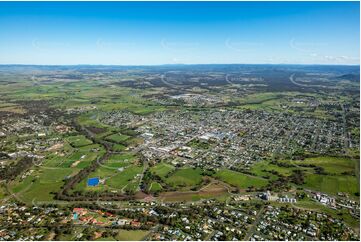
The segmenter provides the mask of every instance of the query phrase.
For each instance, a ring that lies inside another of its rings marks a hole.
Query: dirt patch
[[[71,167],[75,167],[82,161],[78,160],[76,161],[73,163],[72,163]]]
[[[201,194],[215,194],[227,192],[229,190],[226,187],[221,184],[217,183],[212,183],[202,188],[199,192]]]
[[[90,127],[86,127],[86,129],[87,129],[91,132],[95,134],[98,134],[106,132],[106,129],[104,128],[97,127],[91,126]]]
[[[1,113],[2,112],[6,112],[18,114],[25,114],[26,112],[26,110],[21,107],[17,106],[12,106],[8,107],[4,107],[0,108]]]
[[[59,149],[63,147],[63,143],[59,143],[55,144],[47,149],[49,151],[54,151]]]
[[[141,191],[139,191],[135,193],[134,198],[138,200],[143,199],[149,196],[150,195],[148,195]]]
[[[46,238],[46,240],[51,241],[55,238],[56,234],[55,232],[50,232]]]

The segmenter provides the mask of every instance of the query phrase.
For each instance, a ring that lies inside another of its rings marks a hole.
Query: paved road
[[[344,144],[345,153],[346,153],[348,148],[350,147],[350,143],[351,143],[349,135],[347,131],[347,125],[346,116],[346,112],[347,112],[344,106],[344,104],[340,104],[342,111],[343,127]]]
[[[260,210],[259,210],[255,220],[248,231],[244,239],[245,240],[250,240],[250,238],[253,234],[261,218],[264,211],[264,205],[263,205]]]

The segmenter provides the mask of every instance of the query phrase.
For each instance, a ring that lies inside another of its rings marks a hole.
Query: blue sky
[[[102,64],[137,65],[212,63],[264,63],[323,64],[359,64],[360,24],[359,2],[148,2],[0,2],[0,64]]]

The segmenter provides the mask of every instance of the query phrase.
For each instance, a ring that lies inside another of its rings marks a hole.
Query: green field
[[[266,176],[270,176],[270,178],[275,179],[277,179],[278,176],[272,174],[269,172],[275,171],[284,176],[288,176],[292,174],[292,172],[293,168],[283,167],[272,164],[268,161],[265,160],[263,161],[258,162],[252,166],[251,171],[253,173],[257,176],[261,176],[259,177]]]
[[[250,94],[246,96],[239,99],[239,102],[243,104],[258,104],[271,100],[278,99],[285,95],[280,93],[274,92],[263,92],[265,93]]]
[[[167,174],[175,169],[175,167],[169,164],[165,163],[159,163],[153,167],[150,168],[150,172],[164,179]]]
[[[136,137],[132,137],[134,138],[130,138],[124,141],[123,143],[127,146],[136,146],[142,143],[143,143],[144,140],[142,138]]]
[[[124,171],[119,173],[114,176],[113,176],[108,180],[106,180],[106,185],[107,185],[112,188],[130,190],[134,191],[138,186],[139,184],[139,178],[136,177],[137,175],[142,173],[143,169],[143,167],[135,166],[132,165],[124,170]]]
[[[116,241],[116,239],[112,237],[101,237],[97,239],[95,240],[97,241]]]
[[[88,145],[92,144],[92,141],[88,140],[85,136],[81,135],[76,135],[78,136],[71,136],[66,138],[67,141],[74,147],[79,147]]]
[[[340,174],[344,172],[354,172],[356,167],[356,160],[349,159],[349,158],[338,157],[320,156],[322,157],[306,158],[305,160],[299,161],[293,161],[294,164],[298,165],[307,164],[311,164],[320,167],[324,168],[325,172],[333,174]]]
[[[262,92],[258,93],[250,94],[241,98],[235,99],[241,104],[237,107],[241,109],[258,110],[262,110],[272,112],[298,113],[303,112],[310,116],[317,118],[324,119],[331,119],[335,120],[333,116],[328,114],[327,110],[319,108],[314,109],[310,108],[307,104],[303,103],[298,103],[289,101],[290,98],[300,97],[306,97],[311,98],[315,96],[321,100],[329,101],[328,96],[317,95],[309,93],[293,92]]]
[[[210,147],[210,143],[208,142],[203,141],[196,139],[195,139],[191,140],[191,141],[187,143],[187,145],[194,148],[203,149],[209,149]]]
[[[250,176],[239,172],[233,171],[226,169],[222,169],[215,174],[215,177],[229,184],[237,187],[241,189],[245,189],[252,186],[256,188],[259,188],[267,185],[267,180],[259,177]]]
[[[171,186],[176,187],[188,187],[198,185],[202,180],[202,170],[198,168],[197,169],[189,168],[183,168],[175,171],[172,175],[165,179],[165,182]]]
[[[125,141],[131,137],[126,135],[120,134],[112,134],[114,135],[107,136],[106,139],[113,142],[118,143],[124,142]]]
[[[126,167],[132,165],[137,158],[134,154],[130,153],[125,153],[123,154],[113,154],[106,160],[102,166],[104,168],[114,168],[113,171],[113,173],[115,169],[122,167]]]
[[[116,235],[116,240],[123,241],[139,241],[143,240],[144,237],[148,234],[149,234],[149,231],[143,230],[120,230],[117,236]]]
[[[18,193],[18,197],[26,203],[30,203],[33,199],[37,201],[52,201],[54,196],[51,192],[57,192],[63,184],[63,179],[75,172],[79,172],[79,169],[71,168],[54,168],[54,169],[43,167],[37,169],[31,174],[24,179],[18,178],[12,183],[10,187],[12,192]]]
[[[0,185],[0,200],[4,198],[6,195],[6,191],[5,187],[1,184]]]
[[[65,143],[61,150],[65,154],[61,156],[52,152],[47,155],[41,166],[34,166],[29,170],[34,171],[23,180],[20,176],[14,181],[12,182],[10,187],[12,192],[19,193],[18,197],[25,202],[29,203],[34,199],[37,201],[52,201],[55,193],[60,190],[61,186],[64,184],[64,180],[70,175],[76,174],[81,169],[92,163],[96,158],[104,153],[103,148],[95,144],[83,146],[75,148],[66,143]],[[72,136],[71,141],[75,140],[74,136]]]
[[[81,152],[77,151],[70,155],[69,157],[63,158],[63,162],[61,163],[60,167],[64,167],[64,168],[68,167],[72,167],[83,168],[88,166],[93,161],[98,157],[98,154],[94,152]]]
[[[351,194],[349,195],[353,195],[357,192],[359,192],[358,179],[354,176],[347,176],[329,175],[309,174],[307,175],[306,176],[305,183],[304,187],[318,191],[319,191],[331,194],[336,194],[339,192],[345,192]]]
[[[160,184],[157,182],[152,182],[150,186],[150,187],[149,191],[152,192],[158,192],[162,190],[162,188],[161,184]]]
[[[76,148],[74,148],[66,143],[62,149],[63,155],[56,154],[52,152],[48,154],[46,158],[43,163],[45,167],[58,167],[67,168],[71,167],[80,168],[84,168],[88,166],[99,157],[103,155],[105,152],[103,147],[97,144],[88,145]]]
[[[139,178],[137,175],[142,173],[144,167],[140,166],[132,165],[131,163],[119,162],[113,162],[109,163],[106,163],[98,168],[96,171],[89,174],[88,177],[75,186],[75,190],[80,191],[109,191],[113,190],[128,191],[126,190],[134,191],[138,188],[139,184]],[[97,177],[105,180],[104,184],[100,184],[94,187],[90,187],[86,185],[88,178]],[[119,171],[118,168],[122,168],[124,170]]]
[[[112,150],[118,152],[123,151],[127,148],[123,145],[119,144],[115,144],[112,146]]]
[[[123,153],[121,154],[113,154],[109,157],[108,162],[131,162],[137,159],[137,158],[134,154],[130,153]]]
[[[348,158],[338,157],[321,156],[319,157],[306,158],[305,160],[298,160],[294,161],[286,160],[278,161],[278,163],[291,165],[291,167],[278,166],[269,162],[271,161],[262,161],[255,164],[250,171],[259,177],[269,176],[273,180],[278,179],[277,175],[271,173],[271,171],[275,171],[286,177],[292,175],[293,170],[304,170],[304,182],[303,187],[313,190],[336,195],[339,192],[344,192],[354,196],[356,192],[359,192],[358,181],[357,177],[355,176],[357,165],[357,161]],[[317,167],[323,167],[325,174],[316,174],[315,167],[305,167],[301,165],[313,165]]]

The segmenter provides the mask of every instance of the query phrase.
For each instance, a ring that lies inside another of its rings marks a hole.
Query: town
[[[0,240],[226,240],[359,240],[360,205],[359,200],[359,101],[358,84],[347,79],[356,69],[341,67],[334,73],[317,66],[314,72],[297,67],[291,67],[277,66],[282,74],[266,74],[253,66],[241,66],[231,71],[223,66],[200,67],[192,66],[173,72],[168,69],[151,67],[122,69],[116,67],[92,68],[77,67],[76,71],[36,67],[35,79],[43,85],[29,84],[28,80],[12,83],[2,80],[0,96]],[[8,66],[3,72],[15,77],[26,74],[30,71]],[[309,86],[304,76],[317,83],[322,81],[322,85]],[[81,81],[74,79],[74,74],[83,76]],[[335,81],[337,77],[343,82],[341,86]],[[318,73],[327,73],[328,79]],[[63,74],[54,75],[53,70]]]

